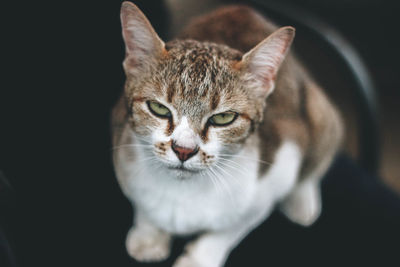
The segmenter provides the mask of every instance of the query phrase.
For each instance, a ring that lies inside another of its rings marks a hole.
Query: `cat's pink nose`
[[[193,148],[183,147],[178,145],[174,142],[172,142],[172,149],[175,153],[179,159],[179,160],[183,162],[187,160],[198,152],[198,146],[197,146]]]

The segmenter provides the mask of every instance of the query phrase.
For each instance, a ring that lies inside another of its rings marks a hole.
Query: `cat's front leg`
[[[174,267],[220,267],[224,266],[224,264],[230,252],[239,242],[241,240],[244,233],[242,233],[231,231],[224,232],[211,232],[203,234],[199,238],[192,242],[188,244],[185,248],[185,253],[178,258],[173,266]]]
[[[146,262],[150,262],[161,261],[169,257],[170,251],[171,236],[167,233],[156,227],[149,222],[138,212],[136,215],[135,222],[134,226],[129,230],[126,241],[126,246],[128,254],[132,257],[138,261]]]
[[[178,258],[173,266],[174,267],[222,267],[232,247],[234,238],[232,233],[207,233],[202,235],[194,241],[188,244],[185,248],[185,253]]]
[[[309,179],[302,182],[298,185],[294,189],[286,198],[280,205],[280,207],[284,214],[292,221],[301,225],[305,226],[309,226],[315,222],[318,218],[321,212],[321,197],[319,181]]]
[[[260,224],[263,221],[270,210],[270,208],[263,208],[265,209],[256,213],[246,218],[248,219],[237,226],[223,231],[210,232],[200,235],[197,239],[190,243],[185,248],[185,253],[178,258],[173,266],[174,267],[222,267],[231,252],[247,234]]]

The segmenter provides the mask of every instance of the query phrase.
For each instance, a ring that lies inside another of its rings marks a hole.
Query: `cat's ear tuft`
[[[126,1],[122,3],[121,10],[121,16],[122,32],[126,49],[126,58],[124,62],[124,66],[127,70],[132,67],[137,67],[152,60],[153,59],[158,57],[165,53],[164,43],[158,36],[148,20],[138,7],[130,2]]]
[[[288,26],[279,29],[273,33],[244,55],[240,65],[245,72],[250,73],[261,83],[261,89],[260,96],[266,97],[273,91],[277,73],[288,52],[295,35],[295,28]]]

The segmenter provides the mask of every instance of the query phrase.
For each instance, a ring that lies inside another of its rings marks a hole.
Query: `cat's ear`
[[[276,76],[281,64],[285,58],[288,52],[295,35],[295,28],[288,26],[279,29],[273,33],[244,55],[242,60],[240,63],[240,68],[247,73],[251,73],[260,84],[260,92],[258,92],[260,97],[266,97],[273,91],[275,83]]]
[[[125,70],[128,71],[133,68],[137,68],[146,64],[166,53],[164,42],[159,37],[148,20],[138,7],[132,3],[127,1],[122,3],[121,12],[121,16],[122,32],[126,50],[126,57],[124,63]]]

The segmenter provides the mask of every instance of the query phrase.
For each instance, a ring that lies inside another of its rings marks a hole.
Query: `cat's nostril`
[[[183,162],[187,160],[198,152],[199,149],[198,146],[197,146],[193,148],[183,147],[178,145],[174,142],[172,142],[172,146],[171,144],[172,149],[175,153],[179,159],[179,160]]]

